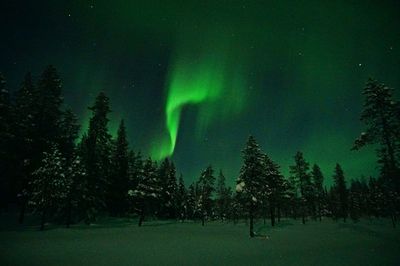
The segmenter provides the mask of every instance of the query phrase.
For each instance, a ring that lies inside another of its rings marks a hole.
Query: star
[[[359,63],[358,66],[361,67],[362,65],[362,63]]]

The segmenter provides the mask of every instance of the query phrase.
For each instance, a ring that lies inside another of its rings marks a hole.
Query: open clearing
[[[2,224],[0,235],[0,265],[171,265],[381,265],[400,265],[400,230],[392,228],[389,220],[364,220],[356,225],[352,221],[336,223],[327,218],[322,223],[311,221],[303,226],[299,220],[286,220],[274,228],[258,223],[256,227],[257,231],[269,237],[252,239],[248,238],[248,227],[243,223],[238,224],[213,222],[203,227],[198,223],[190,222],[181,223],[175,222],[147,222],[142,228],[137,227],[136,222],[126,219],[108,219],[91,226],[77,225],[69,229],[49,226],[47,230],[40,232],[37,226],[16,227]]]

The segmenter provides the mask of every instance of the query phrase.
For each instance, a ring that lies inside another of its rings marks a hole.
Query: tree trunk
[[[41,220],[41,224],[40,231],[43,231],[44,230],[45,222],[46,211],[45,209],[42,213]]]
[[[19,220],[19,224],[23,224],[25,215],[26,204],[25,200],[22,200],[22,203],[20,211]]]
[[[141,213],[140,213],[138,226],[141,227],[144,220],[144,210],[141,210]]]
[[[271,226],[274,226],[275,224],[275,208],[273,207],[271,207],[270,210]]]
[[[205,219],[203,215],[202,217],[202,225],[203,227],[205,223]]]
[[[303,210],[302,213],[302,223],[305,224],[305,214]]]
[[[322,219],[322,215],[321,206],[319,206],[319,220],[321,223]]]
[[[254,223],[253,219],[254,221],[253,212],[253,204],[251,203],[249,215],[250,224],[249,229],[250,232],[249,233],[251,238],[254,237]]]
[[[389,138],[389,131],[387,123],[388,123],[384,117],[384,116],[381,112],[381,116],[383,127],[384,140],[386,147],[387,145],[387,150],[390,160],[390,169],[391,173],[393,173],[392,171],[395,169],[396,165],[394,150],[391,140]]]
[[[278,224],[280,222],[281,218],[281,209],[279,205],[278,204],[277,212]]]
[[[392,224],[393,228],[396,228],[396,222],[395,215],[392,214],[391,217]]]
[[[69,228],[71,223],[72,207],[71,201],[72,200],[68,199],[67,210],[66,225],[67,228]]]

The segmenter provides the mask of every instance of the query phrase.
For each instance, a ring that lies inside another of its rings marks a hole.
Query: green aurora
[[[169,136],[169,139],[155,146],[151,154],[153,158],[160,160],[168,156],[172,156],[174,151],[179,129],[181,114],[185,107],[189,105],[196,105],[199,109],[196,121],[197,121],[196,132],[197,137],[201,136],[214,117],[218,116],[228,119],[228,116],[233,116],[242,110],[244,105],[245,97],[246,82],[244,78],[245,74],[242,69],[234,69],[235,64],[232,55],[229,51],[229,42],[224,39],[219,43],[215,42],[215,38],[205,38],[206,42],[199,44],[191,45],[186,48],[178,49],[169,68],[169,73],[167,77],[167,94],[165,106],[166,124]],[[217,38],[221,39],[220,34]]]
[[[91,115],[86,108],[92,104],[97,93],[103,90],[110,98],[112,113],[110,117],[110,132],[114,135],[120,119],[125,120],[132,148],[156,159],[171,157],[188,184],[196,179],[202,170],[210,163],[218,170],[222,169],[232,185],[238,174],[241,163],[241,150],[249,134],[254,135],[265,152],[282,166],[282,171],[286,176],[296,150],[303,151],[307,161],[320,164],[329,186],[336,161],[342,164],[347,179],[377,174],[374,147],[355,152],[350,151],[353,142],[363,128],[359,120],[362,104],[361,92],[365,82],[371,76],[396,89],[400,88],[400,1],[316,1],[228,1],[224,0],[182,1],[76,1],[55,1],[44,1],[40,4],[31,3],[15,8],[14,3],[4,9],[5,24],[14,26],[4,30],[5,41],[0,44],[1,58],[0,69],[4,72],[11,86],[18,87],[24,73],[32,69],[36,76],[47,63],[56,65],[63,79],[65,102],[79,115],[84,133]],[[25,19],[15,21],[15,9]]]

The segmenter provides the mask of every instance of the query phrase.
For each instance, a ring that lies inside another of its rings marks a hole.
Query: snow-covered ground
[[[357,224],[351,222],[343,223],[335,223],[328,219],[322,222],[311,222],[302,226],[301,221],[287,220],[272,229],[259,221],[255,228],[258,232],[268,237],[248,238],[248,228],[243,222],[237,225],[212,222],[203,227],[198,223],[148,222],[142,227],[137,227],[136,222],[125,219],[108,219],[91,226],[77,225],[69,229],[50,226],[43,232],[38,231],[38,227],[27,226],[20,228],[3,225],[0,231],[0,265],[381,265],[400,265],[400,230],[392,228],[389,220],[365,220]]]

